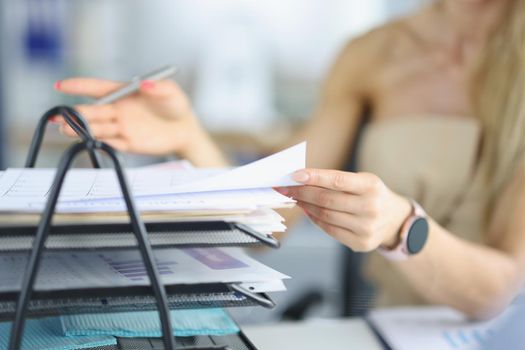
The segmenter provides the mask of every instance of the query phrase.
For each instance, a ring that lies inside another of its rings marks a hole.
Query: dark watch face
[[[420,252],[423,248],[428,238],[429,228],[427,219],[423,218],[417,218],[410,227],[407,238],[407,247],[409,254],[416,254]]]

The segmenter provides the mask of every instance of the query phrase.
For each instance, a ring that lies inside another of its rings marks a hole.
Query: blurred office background
[[[180,70],[176,77],[177,82],[188,92],[203,123],[214,133],[231,155],[241,161],[258,157],[257,150],[228,135],[249,132],[260,140],[271,135],[284,135],[308,117],[316,101],[319,87],[324,75],[340,49],[349,39],[422,4],[424,0],[142,0],[1,0],[0,8],[0,168],[22,166],[36,121],[43,112],[53,105],[82,101],[61,95],[53,90],[53,82],[67,77],[81,75],[123,80],[166,64],[176,64]],[[270,312],[258,309],[238,310],[238,317],[244,322],[275,320],[288,308],[302,299],[315,305],[306,315],[316,317],[341,315],[343,295],[341,254],[344,249],[306,222],[302,222],[292,233],[280,251],[259,253],[257,258],[294,278],[288,282],[289,291],[276,296],[278,308]],[[41,166],[54,166],[61,152],[70,141],[51,128],[46,139],[46,149],[40,162]],[[142,158],[129,158],[130,163],[149,161]],[[269,129],[282,131],[278,133],[266,133]]]

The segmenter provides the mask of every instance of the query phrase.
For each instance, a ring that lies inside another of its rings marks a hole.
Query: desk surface
[[[290,349],[313,350],[327,349],[336,350],[360,349],[375,350],[382,350],[383,348],[367,324],[362,319],[345,319],[343,320],[328,320],[292,323],[280,323],[268,325],[242,327],[243,331],[251,342],[256,346],[258,350],[273,350]]]

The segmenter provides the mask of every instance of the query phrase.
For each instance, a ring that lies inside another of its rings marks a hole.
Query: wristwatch
[[[404,222],[399,232],[399,242],[395,247],[390,249],[383,247],[378,248],[378,252],[390,260],[398,261],[405,260],[421,251],[425,245],[429,234],[429,226],[426,213],[420,205],[415,201],[411,199],[412,210],[410,214]]]

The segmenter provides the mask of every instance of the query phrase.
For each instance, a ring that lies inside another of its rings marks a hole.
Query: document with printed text
[[[247,165],[231,169],[213,169],[148,167],[144,168],[127,170],[126,175],[140,211],[160,211],[234,209],[246,208],[255,209],[261,205],[279,208],[294,202],[274,191],[271,187],[299,185],[289,177],[295,171],[305,167],[306,143],[302,143]],[[72,169],[68,173],[59,199],[58,212],[102,212],[121,211],[125,208],[114,169]],[[43,208],[53,184],[56,169],[8,169],[0,179],[0,212],[40,212]]]

